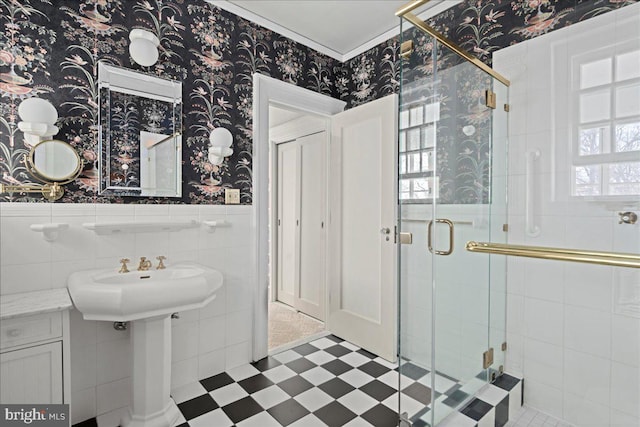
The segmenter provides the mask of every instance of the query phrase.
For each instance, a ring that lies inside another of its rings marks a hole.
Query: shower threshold
[[[436,371],[435,376],[435,393],[431,388],[431,375],[430,371],[408,361],[404,361],[401,370],[402,374],[400,379],[401,389],[401,412],[406,412],[412,427],[422,427],[431,426],[432,412],[435,408],[435,422],[438,427],[450,427],[505,426],[509,420],[520,414],[522,405],[523,379],[505,373],[490,384],[485,384],[485,380],[481,378],[476,378],[464,384],[455,379]],[[473,391],[480,389],[479,392],[474,395]]]

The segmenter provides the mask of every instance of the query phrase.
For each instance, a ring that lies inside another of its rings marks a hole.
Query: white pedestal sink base
[[[122,420],[122,427],[171,427],[179,417],[179,410],[170,396],[171,368],[171,325],[169,316],[164,316],[138,320],[130,322],[131,330],[130,340],[133,356],[132,389],[132,403]]]
[[[122,422],[122,427],[170,427],[174,425],[180,416],[180,412],[176,404],[172,399],[167,408],[160,413],[156,414],[152,414],[142,418],[133,414],[130,407],[128,411],[123,417]]]

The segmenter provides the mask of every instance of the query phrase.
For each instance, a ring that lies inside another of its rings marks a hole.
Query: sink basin
[[[90,270],[75,272],[68,278],[68,288],[74,304],[87,320],[116,321],[122,322],[167,315],[176,312],[199,308],[203,307],[215,298],[215,292],[222,286],[223,278],[220,272],[195,263],[183,263],[176,265],[172,265],[163,270],[135,271],[127,273],[119,273],[113,270]]]
[[[176,424],[181,413],[170,396],[171,376],[171,313],[204,307],[215,298],[216,292],[222,285],[223,278],[220,272],[194,263],[184,263],[170,266],[163,270],[135,271],[127,273],[118,273],[113,270],[91,270],[72,273],[68,280],[68,289],[75,306],[87,320],[130,322],[130,340],[132,351],[132,402],[119,423],[124,427],[170,427]]]

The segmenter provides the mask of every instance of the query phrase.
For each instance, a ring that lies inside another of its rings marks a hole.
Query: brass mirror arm
[[[22,162],[25,166],[28,172],[36,179],[43,182],[43,184],[33,184],[15,185],[0,184],[0,194],[5,193],[41,193],[44,198],[50,201],[55,201],[60,199],[64,194],[64,189],[62,185],[72,182],[81,174],[84,163],[77,152],[70,146],[74,153],[77,161],[77,165],[74,171],[69,175],[61,180],[51,181],[43,174],[36,169],[34,159],[36,145],[52,142],[59,142],[54,140],[45,140],[37,144],[30,150],[29,154],[25,154],[22,159]]]
[[[0,193],[41,193],[48,201],[55,201],[60,199],[64,195],[64,190],[59,183],[50,183],[52,184],[36,185],[12,185],[0,184]]]

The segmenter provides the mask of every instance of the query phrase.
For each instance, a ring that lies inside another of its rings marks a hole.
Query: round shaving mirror
[[[34,146],[27,157],[28,166],[34,174],[43,181],[59,183],[66,183],[75,179],[80,171],[82,163],[78,154],[72,146],[65,142],[57,140],[47,140],[39,143]]]

